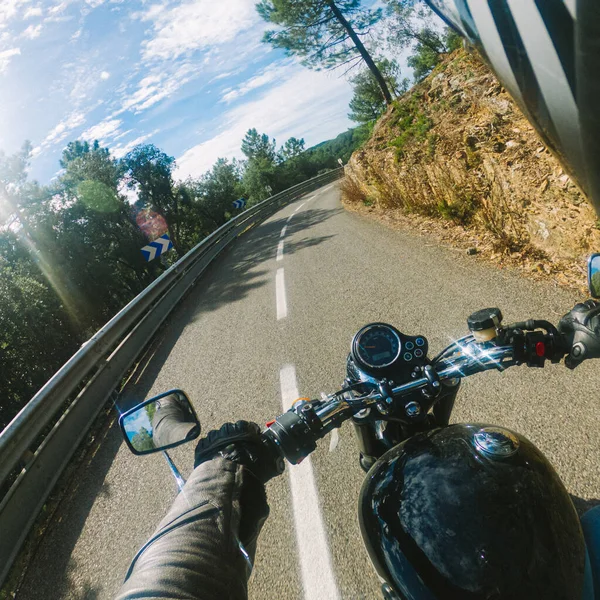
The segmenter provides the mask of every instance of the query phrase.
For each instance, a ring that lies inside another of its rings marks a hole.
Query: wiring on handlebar
[[[516,330],[533,331],[537,329],[543,329],[549,333],[557,336],[559,333],[557,329],[553,324],[546,320],[541,320],[531,319],[526,321],[513,323],[505,328],[504,327],[504,331],[509,332]]]

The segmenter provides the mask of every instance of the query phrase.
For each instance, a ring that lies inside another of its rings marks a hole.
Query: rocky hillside
[[[586,252],[600,248],[600,226],[594,211],[499,83],[477,56],[461,50],[454,53],[427,78],[394,104],[375,126],[371,139],[351,157],[343,186],[345,206],[388,221],[436,234],[456,245],[500,263],[514,263],[537,275],[551,275],[562,284],[581,284]]]

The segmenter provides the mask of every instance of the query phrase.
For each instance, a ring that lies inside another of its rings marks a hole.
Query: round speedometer
[[[389,366],[397,360],[401,352],[401,343],[399,335],[391,326],[381,323],[377,323],[366,326],[355,335],[352,345],[352,353],[354,358],[358,363],[370,368],[381,369]]]

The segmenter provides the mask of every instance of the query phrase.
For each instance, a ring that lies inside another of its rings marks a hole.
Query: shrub
[[[363,203],[368,206],[371,204],[365,204],[372,199],[367,199],[367,196],[363,189],[354,177],[350,175],[346,175],[340,184],[340,188],[343,200],[351,204]]]

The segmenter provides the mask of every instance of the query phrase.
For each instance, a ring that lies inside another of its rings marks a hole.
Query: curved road
[[[475,309],[499,305],[507,321],[544,317],[554,322],[579,298],[551,285],[526,281],[514,272],[499,271],[451,249],[439,247],[424,237],[392,230],[342,210],[335,183],[288,206],[246,234],[220,258],[172,316],[142,374],[126,389],[128,403],[176,387],[186,389],[207,432],[226,420],[247,419],[262,423],[277,415],[295,394],[311,396],[338,388],[344,377],[345,359],[353,333],[369,321],[387,321],[410,334],[425,334],[435,352],[466,331],[466,317]],[[155,527],[176,494],[174,482],[161,456],[136,457],[128,452],[114,423],[84,465],[27,571],[18,599],[61,598],[109,599],[116,593],[131,558]],[[309,460],[267,486],[272,512],[260,540],[255,571],[250,584],[251,599],[358,599],[379,597],[379,586],[360,539],[356,514],[358,492],[362,479],[351,425],[344,424],[333,452],[326,439]],[[454,421],[492,422],[517,429],[537,444],[556,467],[570,492],[581,498],[579,508],[597,503],[600,496],[600,412],[597,408],[598,366],[587,362],[574,373],[554,364],[540,370],[522,368],[472,377],[465,381],[454,412]],[[173,451],[175,461],[187,475],[191,469],[193,445]]]

